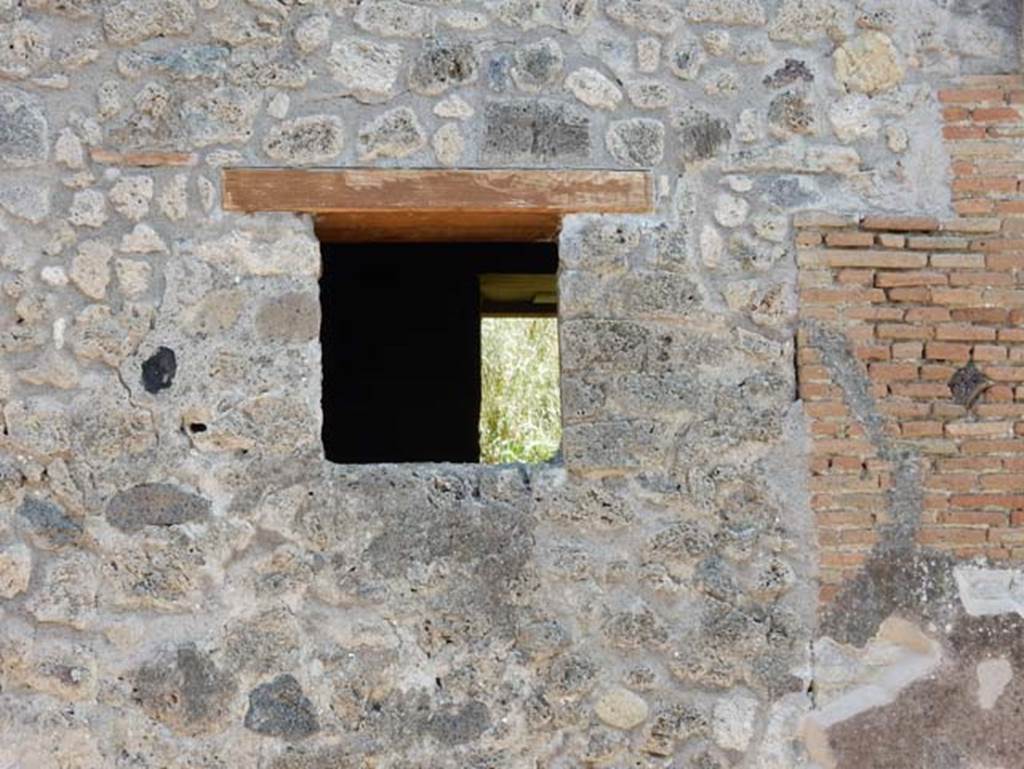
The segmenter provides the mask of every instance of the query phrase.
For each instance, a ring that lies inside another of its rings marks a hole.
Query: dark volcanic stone
[[[765,77],[763,81],[764,85],[770,88],[781,88],[798,81],[810,82],[814,81],[814,76],[803,61],[787,58],[783,67],[778,68],[772,74]]]
[[[258,686],[249,693],[249,707],[244,720],[244,727],[261,734],[289,739],[300,739],[316,733],[320,727],[311,702],[304,694],[298,681],[291,674],[283,674],[268,683]]]
[[[429,95],[437,95],[452,87],[476,81],[479,67],[474,47],[468,43],[435,41],[428,44],[413,62],[409,77],[410,86],[414,92]]]
[[[230,675],[218,669],[209,656],[190,642],[177,647],[172,653],[163,655],[140,668],[134,675],[132,694],[133,700],[150,716],[178,732],[192,735],[210,732],[226,717],[233,694],[236,690],[236,683]]]
[[[986,377],[971,361],[965,366],[957,370],[951,378],[948,383],[954,402],[963,406],[970,407],[974,402],[992,383]]]
[[[684,120],[679,127],[679,139],[682,150],[683,161],[697,161],[711,158],[727,146],[731,139],[731,133],[728,122],[720,118],[713,118],[705,113],[699,113]]]
[[[210,515],[211,504],[209,500],[169,484],[155,483],[139,485],[118,493],[108,503],[106,515],[110,524],[126,532],[140,531],[144,526],[169,526],[206,518]]]
[[[155,354],[142,363],[142,382],[147,392],[154,394],[171,386],[177,370],[176,356],[173,350],[160,346]]]
[[[485,126],[482,153],[487,159],[502,161],[549,161],[559,159],[587,159],[591,150],[590,121],[586,113],[570,105],[558,102],[530,99],[509,101],[491,102],[485,107]]]
[[[18,515],[27,521],[34,533],[53,546],[61,546],[73,544],[78,541],[83,533],[83,528],[80,523],[67,515],[63,508],[51,501],[27,495],[17,511]]]
[[[490,725],[490,714],[485,704],[478,701],[471,701],[459,707],[450,705],[440,709],[432,714],[426,723],[426,731],[442,744],[453,746],[467,743],[477,739]]]

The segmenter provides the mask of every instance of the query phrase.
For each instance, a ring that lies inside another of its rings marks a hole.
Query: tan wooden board
[[[556,214],[579,212],[610,213],[640,213],[653,211],[653,180],[648,172],[574,170],[554,171],[532,170],[474,170],[304,169],[223,169],[223,207],[230,211],[283,211],[317,213],[398,210],[445,210],[453,212],[470,210],[546,212]]]

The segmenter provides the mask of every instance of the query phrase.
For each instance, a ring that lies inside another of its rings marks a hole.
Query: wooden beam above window
[[[654,209],[653,178],[648,172],[576,170],[509,170],[283,169],[223,169],[223,202],[225,210],[242,212],[277,211],[314,214],[320,239],[329,242],[438,241],[540,241],[556,239],[564,216],[575,213],[651,213]]]

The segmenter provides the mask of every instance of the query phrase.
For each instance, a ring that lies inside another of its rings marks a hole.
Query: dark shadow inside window
[[[557,270],[557,247],[554,243],[520,244],[324,244],[320,288],[322,311],[321,338],[323,361],[323,443],[327,460],[338,463],[423,462],[474,463],[480,461],[481,359],[481,316],[556,316],[557,300],[551,292]]]

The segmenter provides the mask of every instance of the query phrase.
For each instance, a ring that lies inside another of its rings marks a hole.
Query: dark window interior
[[[552,243],[524,244],[324,244],[321,282],[323,378],[323,442],[327,460],[338,463],[415,462],[479,462],[480,372],[480,315],[555,315],[557,311],[553,292],[558,248]]]

